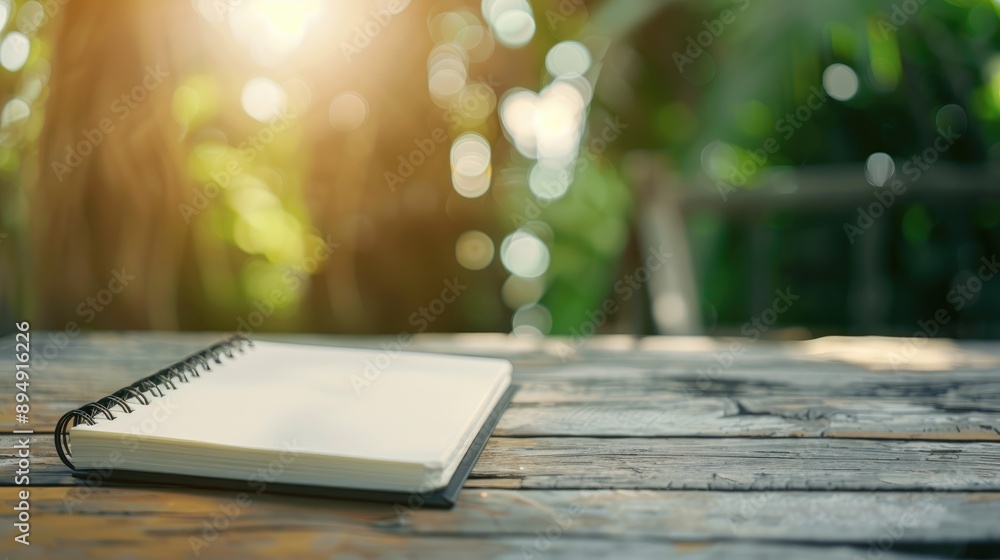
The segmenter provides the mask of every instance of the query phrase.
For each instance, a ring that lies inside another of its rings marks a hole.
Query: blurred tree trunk
[[[317,56],[301,56],[282,66],[264,69],[254,66],[231,40],[227,29],[205,23],[187,0],[68,2],[50,22],[52,72],[43,133],[38,141],[38,179],[30,194],[36,327],[62,330],[70,320],[84,328],[233,330],[256,306],[244,293],[243,272],[253,257],[234,247],[231,231],[221,236],[216,222],[199,229],[187,224],[178,208],[202,188],[187,172],[195,140],[172,116],[173,92],[193,73],[208,74],[221,85],[223,98],[217,116],[209,125],[233,147],[264,125],[248,118],[239,105],[241,86],[260,73],[278,80],[297,79],[307,83],[312,101],[297,119],[302,135],[287,162],[271,164],[295,178],[280,196],[306,209],[303,230],[342,245],[315,274],[293,310],[263,325],[260,330],[305,330],[335,332],[414,332],[411,315],[440,295],[444,281],[458,278],[471,289],[427,330],[492,330],[509,328],[508,313],[500,304],[499,291],[504,275],[498,259],[482,273],[460,269],[455,260],[455,238],[468,228],[488,231],[497,243],[509,224],[496,225],[490,198],[464,200],[451,189],[448,144],[444,144],[403,184],[389,190],[383,173],[397,170],[399,157],[415,150],[414,143],[441,127],[453,137],[464,130],[449,130],[442,109],[433,105],[426,90],[426,61],[433,43],[427,34],[427,7],[416,2],[355,60],[345,60],[341,45],[356,32],[332,14],[307,47]],[[327,118],[331,99],[344,90],[359,90],[371,104],[364,130],[334,131]],[[488,134],[500,135],[495,119],[481,128]],[[354,7],[363,18],[370,18],[370,7]],[[514,77],[531,71],[509,64]]]
[[[63,328],[68,321],[96,327],[169,329],[177,327],[178,286],[184,249],[189,234],[176,210],[191,187],[185,173],[185,148],[178,140],[181,132],[171,117],[171,97],[188,54],[175,33],[183,20],[176,12],[189,6],[182,2],[108,2],[67,2],[51,23],[58,26],[50,60],[52,70],[45,128],[39,142],[39,178],[31,198],[38,324],[46,328]]]

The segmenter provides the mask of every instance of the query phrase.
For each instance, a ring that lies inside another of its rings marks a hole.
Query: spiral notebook
[[[240,490],[248,493],[275,492],[451,507],[511,396],[511,364],[503,360],[387,350],[370,350],[254,341],[237,336],[218,343],[96,401],[66,413],[55,426],[57,454],[79,476],[97,476],[99,480]]]

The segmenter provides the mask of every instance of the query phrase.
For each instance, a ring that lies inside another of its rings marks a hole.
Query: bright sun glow
[[[276,66],[281,64],[301,45],[310,26],[318,19],[326,4],[319,0],[244,0],[227,2],[218,0],[195,0],[195,6],[205,19],[214,23],[227,23],[233,38],[250,52],[251,59],[263,66]]]
[[[586,102],[578,89],[569,83],[559,80],[545,87],[539,95],[523,89],[510,91],[501,104],[501,120],[516,149],[525,156],[538,159],[542,163],[553,169],[563,168],[574,161],[577,153],[585,122]]]

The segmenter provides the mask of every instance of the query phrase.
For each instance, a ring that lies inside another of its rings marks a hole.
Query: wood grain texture
[[[1000,379],[1000,344],[932,341],[917,347],[901,338],[833,338],[797,343],[677,338],[516,339],[503,335],[422,335],[407,349],[502,357],[512,360],[520,389],[478,463],[454,510],[397,510],[381,505],[261,494],[232,518],[232,493],[131,486],[102,486],[77,478],[56,458],[50,430],[61,413],[111,392],[220,339],[220,333],[86,333],[72,337],[34,333],[30,426],[14,423],[9,391],[0,395],[0,557],[184,557],[193,555],[192,540],[203,539],[201,557],[407,558],[840,558],[923,559],[961,556],[1000,557]],[[33,427],[31,475],[33,542],[30,552],[11,548],[16,438],[9,431]],[[387,338],[271,335],[259,338],[317,344],[377,348]],[[0,371],[11,371],[13,338],[0,339]],[[226,524],[215,534],[211,522]]]
[[[657,391],[644,398],[629,395],[633,390],[605,388],[604,399],[599,401],[586,383],[573,381],[560,384],[567,389],[560,399],[546,402],[538,400],[544,395],[555,391],[550,385],[526,379],[496,431],[497,435],[521,437],[556,436],[632,436],[655,437],[680,436],[732,437],[847,437],[957,441],[1000,441],[1000,402],[1000,398],[985,390],[972,397],[960,397],[947,393],[940,395],[898,395],[907,389],[898,387],[897,396],[829,396],[703,395],[680,392]],[[32,423],[39,432],[50,431],[63,413],[116,390],[127,383],[130,373],[125,370],[114,376],[106,369],[89,372],[84,368],[76,368],[78,382],[68,387],[54,378],[42,378],[32,384]],[[0,430],[10,431],[19,427],[9,412],[0,424]]]
[[[120,557],[131,553],[167,557],[190,556],[196,547],[201,555],[227,558],[241,553],[255,556],[279,546],[286,554],[373,554],[381,558],[411,550],[427,557],[436,551],[471,557],[504,557],[509,554],[532,557],[602,557],[607,554],[659,555],[698,558],[731,555],[726,543],[737,539],[749,554],[805,554],[811,558],[848,558],[847,551],[864,556],[870,542],[891,537],[891,550],[904,551],[931,543],[957,549],[965,542],[999,537],[1000,528],[992,521],[1000,511],[1000,494],[897,493],[858,494],[772,493],[607,491],[464,491],[455,510],[395,510],[388,505],[260,495],[238,505],[232,493],[138,489],[96,489],[82,496],[70,488],[46,488],[33,491],[34,525],[46,528],[34,535],[32,552],[87,547],[91,556]],[[0,525],[7,529],[14,501],[12,489],[0,489]],[[799,544],[775,544],[792,529]]]
[[[144,519],[77,519],[57,536],[38,538],[28,551],[17,551],[17,558],[35,559],[158,558],[171,559],[193,557],[245,560],[251,558],[340,559],[348,560],[389,559],[467,560],[472,559],[564,559],[699,560],[737,558],[744,560],[772,560],[776,558],[808,558],[818,560],[855,560],[868,551],[863,547],[833,546],[811,546],[775,543],[677,543],[588,538],[562,538],[550,541],[540,537],[508,537],[487,535],[458,538],[454,535],[401,537],[372,532],[346,531],[344,527],[333,526],[305,531],[268,520],[265,524],[223,531],[206,547],[192,545],[190,540],[200,538],[188,528],[167,524],[158,528],[147,527]],[[922,555],[919,559],[954,558],[954,552],[966,549],[962,544],[936,548],[943,556]],[[879,556],[880,560],[914,560],[911,554],[891,551]],[[109,523],[115,523],[115,530],[106,541],[94,537],[105,533]]]
[[[631,436],[654,437],[687,436],[723,437],[821,437],[959,441],[1000,441],[1000,413],[987,410],[993,403],[983,403],[982,408],[955,407],[938,398],[924,404],[909,398],[835,397],[705,397],[687,398],[681,395],[656,398],[598,402],[521,404],[517,402],[507,411],[496,431],[495,435],[525,437],[562,436]],[[526,382],[526,390],[532,390],[531,384]]]
[[[991,371],[906,372],[854,371],[849,377],[825,370],[803,375],[773,355],[770,363],[782,365],[763,371],[745,371],[738,362],[726,370],[718,369],[719,359],[708,355],[704,363],[664,358],[651,363],[648,355],[637,365],[631,355],[615,364],[573,363],[565,365],[551,357],[545,362],[515,350],[510,353],[515,362],[515,380],[522,386],[495,433],[515,437],[568,436],[844,437],[957,441],[1000,441],[1000,377]],[[32,423],[37,432],[50,431],[62,413],[107,394],[218,339],[219,334],[124,335],[84,335],[69,340],[64,348],[32,369]],[[17,429],[10,405],[0,409],[0,431]],[[329,343],[372,346],[372,339],[322,339]],[[414,349],[435,348],[433,336],[427,344],[415,343]],[[105,345],[114,345],[114,354],[99,350]],[[757,365],[762,358],[748,355],[747,360]],[[148,344],[149,336],[156,336],[157,344]]]
[[[496,479],[515,481],[518,488],[595,488],[734,490],[1000,490],[1000,443],[945,443],[937,442],[818,439],[740,438],[492,438],[466,486],[489,485]]]
[[[958,443],[865,440],[750,438],[516,438],[495,437],[490,440],[466,484],[467,488],[496,487],[535,489],[568,488],[730,490],[897,490],[1000,491],[1000,442]],[[32,483],[44,485],[83,485],[57,457],[50,434],[32,435]],[[0,435],[0,469],[11,473],[16,464],[15,447],[20,436]],[[11,485],[12,477],[0,478],[0,486]]]

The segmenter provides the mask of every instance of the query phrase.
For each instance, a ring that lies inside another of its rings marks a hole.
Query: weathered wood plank
[[[573,376],[552,372],[548,374],[524,368],[514,371],[521,386],[516,403],[571,403],[633,401],[639,399],[657,400],[662,398],[731,397],[799,396],[897,398],[904,398],[916,403],[938,403],[955,409],[967,405],[987,411],[1000,411],[1000,372],[933,374],[878,374],[871,376],[856,372],[849,383],[827,379],[824,375],[801,372],[768,381],[758,375],[720,376],[709,378],[695,374],[668,374],[654,368],[638,372],[631,370],[605,370],[602,376],[586,376],[582,367],[573,367]]]
[[[251,495],[249,503],[239,507],[239,518],[245,522],[264,522],[275,519],[304,528],[328,525],[376,530],[391,534],[531,536],[555,524],[565,536],[703,542],[734,539],[850,544],[863,544],[892,530],[896,544],[1000,541],[1000,493],[883,492],[879,493],[729,492],[600,490],[477,491],[468,489],[461,494],[459,504],[453,510],[407,509],[400,511],[383,504],[264,495]],[[58,519],[60,523],[73,522],[65,516],[124,516],[169,517],[190,522],[191,527],[200,528],[200,521],[221,514],[235,499],[235,493],[189,490],[115,489],[33,488],[32,493],[32,514]],[[0,489],[3,516],[9,515],[15,503],[15,488]]]
[[[538,402],[541,397],[555,392],[547,383],[529,380],[521,383],[521,388],[497,429],[496,435],[524,437],[549,436],[626,436],[650,437],[683,436],[735,437],[759,436],[780,437],[850,437],[955,441],[1000,441],[1000,409],[1000,398],[983,391],[976,399],[952,396],[951,392],[941,396],[848,397],[820,396],[708,396],[658,391],[644,398],[631,395],[636,389],[618,387],[619,391],[609,390],[601,400],[584,384],[569,382],[558,385],[567,388],[561,399],[553,396],[551,402]],[[92,373],[78,369],[79,374],[72,384],[56,378],[36,377],[32,387],[31,427],[40,432],[51,431],[59,417],[67,411],[124,386],[131,374],[122,372],[113,376],[109,369]],[[0,430],[8,432],[25,427],[16,423],[11,405],[0,419]]]
[[[831,337],[799,342],[777,342],[697,337],[656,337],[604,336],[583,340],[565,338],[527,339],[498,334],[422,334],[414,337],[407,350],[496,356],[511,359],[525,366],[564,369],[565,365],[609,367],[625,363],[638,368],[650,367],[683,370],[716,364],[724,370],[733,369],[761,370],[778,369],[860,372],[866,371],[895,372],[954,372],[997,371],[1000,367],[999,344],[992,342],[966,342],[876,337]],[[52,353],[55,358],[74,362],[130,360],[161,356],[167,359],[195,351],[227,335],[223,333],[134,332],[86,332],[66,338],[63,333],[33,332],[33,353],[40,361]],[[392,336],[342,336],[262,333],[253,336],[258,339],[315,344],[379,348],[382,343],[394,340]],[[0,337],[0,360],[13,353],[14,337]],[[558,351],[568,347],[574,351],[565,356]],[[902,351],[912,346],[914,351],[908,354]]]
[[[901,364],[895,355],[909,342],[899,339],[824,339],[802,343],[741,342],[743,351],[730,362],[724,353],[734,342],[707,339],[602,337],[587,341],[515,339],[500,335],[422,336],[408,349],[502,356],[512,360],[522,389],[498,430],[492,439],[454,511],[418,511],[401,519],[383,506],[259,495],[206,550],[213,557],[293,556],[422,557],[691,557],[866,557],[869,542],[890,537],[895,551],[963,552],[932,547],[973,543],[977,555],[1000,541],[995,523],[1000,496],[1000,443],[880,441],[871,438],[996,440],[1000,399],[1000,344],[932,341]],[[55,456],[50,434],[38,434],[32,444],[34,554],[113,556],[191,555],[190,543],[233,497],[224,493],[130,487],[93,488],[74,478]],[[32,379],[32,428],[47,429],[63,411],[112,391],[220,338],[218,333],[98,333],[76,336],[57,350],[44,335]],[[288,335],[273,338],[302,342],[376,348],[385,339]],[[15,470],[14,436],[0,436],[0,471]],[[0,429],[14,428],[8,392],[0,396]],[[13,338],[0,339],[0,365],[6,370],[13,353]],[[0,478],[0,503],[17,491]],[[4,502],[0,522],[9,532],[11,504]],[[805,542],[856,546],[835,548],[801,546]],[[13,534],[3,534],[5,548]]]
[[[22,450],[21,441],[27,439],[30,446],[30,460],[29,471],[30,484],[39,486],[48,485],[76,485],[82,483],[73,478],[70,471],[60,460],[55,449],[53,435],[49,434],[23,435],[5,435],[0,435],[0,473],[4,473],[0,480],[0,487],[13,485],[15,472],[19,470],[19,454]]]
[[[601,488],[634,489],[761,490],[948,490],[955,491],[1000,490],[1000,443],[971,442],[960,443],[830,439],[708,438],[491,438],[466,487],[492,487],[497,479],[513,488]],[[56,457],[51,435],[36,435],[32,440],[32,483],[40,485],[81,485]],[[0,470],[14,472],[16,437],[0,434]],[[11,479],[0,479],[0,486],[11,484]]]
[[[727,490],[1000,490],[1000,443],[956,443],[833,439],[683,438],[644,439],[638,438],[492,438],[466,486],[490,486],[495,479],[517,480],[520,488],[609,488]]]
[[[541,404],[513,404],[504,415],[494,435],[525,437],[561,436],[618,436],[653,437],[676,436],[741,437],[827,437],[957,441],[1000,441],[1000,412],[988,411],[991,404],[983,403],[985,410],[966,407],[953,412],[946,399],[920,399],[931,404],[919,404],[906,399],[796,397],[689,398],[682,395],[662,396],[658,398],[598,402]]]
[[[881,352],[870,348],[860,353],[855,348],[870,346],[863,338],[850,338],[835,351],[816,352],[817,345],[826,344],[826,339],[787,343],[713,340],[695,337],[700,342],[693,347],[685,347],[691,337],[597,337],[585,341],[573,358],[552,354],[551,348],[567,344],[566,339],[551,338],[538,341],[495,334],[447,335],[422,334],[412,338],[409,350],[505,357],[530,368],[568,369],[578,370],[593,366],[606,372],[608,367],[657,368],[666,372],[683,371],[714,364],[722,369],[779,369],[866,372],[914,372],[924,373],[996,371],[1000,368],[999,344],[932,340],[908,360],[885,370],[883,361],[891,357],[897,346],[906,346],[908,339],[880,339]],[[35,332],[32,347],[33,356],[41,363],[59,361],[75,363],[141,363],[150,359],[166,361],[195,351],[229,334],[223,333],[136,332],[86,332],[68,338],[62,333]],[[396,338],[391,336],[340,336],[297,334],[258,334],[257,339],[312,344],[375,348]],[[0,359],[7,360],[13,354],[14,337],[0,337]],[[733,344],[740,344],[743,351],[738,354],[728,353]]]
[[[599,436],[604,435],[679,436],[864,437],[869,438],[992,441],[1000,440],[1000,374],[992,371],[921,373],[854,372],[850,375],[826,375],[781,369],[753,372],[732,369],[696,374],[692,370],[676,371],[677,364],[667,361],[655,368],[631,366],[625,356],[620,356],[623,365],[574,364],[570,367],[518,365],[514,376],[522,386],[497,433],[514,436]],[[64,412],[109,393],[218,338],[217,334],[142,336],[132,333],[125,335],[102,334],[71,339],[61,353],[32,369],[32,429],[49,431]],[[24,427],[16,424],[10,394],[0,395],[0,430],[9,431]],[[163,337],[164,343],[150,343]],[[526,407],[533,402],[544,406]]]
[[[424,533],[453,531],[478,533],[529,534],[555,526],[568,534],[691,541],[736,539],[861,544],[880,539],[890,532],[896,544],[996,541],[1000,544],[1000,493],[882,492],[725,492],[697,491],[599,490],[464,491],[456,510],[423,512],[385,522],[400,530]]]
[[[894,549],[902,551],[929,543],[990,543],[1000,538],[1000,528],[991,522],[1000,510],[1000,494],[940,494],[936,493],[824,494],[818,502],[810,493],[750,493],[607,491],[464,492],[455,510],[406,510],[401,513],[386,505],[261,495],[239,502],[232,493],[133,489],[98,489],[81,498],[68,488],[36,488],[32,490],[32,545],[27,553],[84,551],[92,557],[119,557],[133,553],[145,557],[190,556],[195,550],[206,557],[254,556],[280,550],[282,555],[363,554],[367,557],[393,557],[410,550],[421,556],[437,553],[484,557],[571,557],[607,554],[646,557],[750,557],[767,553],[781,557],[850,558],[844,550],[864,557],[870,544],[884,541],[888,559]],[[14,502],[14,489],[0,489],[0,523],[9,533]],[[803,546],[806,542],[833,546]]]
[[[775,370],[781,378],[791,371],[800,375],[804,372],[896,373],[894,369],[874,371],[849,351],[819,353],[803,350],[824,340],[797,343],[739,342],[745,350],[740,355],[726,355],[725,350],[734,343],[704,339],[703,344],[687,350],[673,338],[654,337],[645,339],[624,338],[629,344],[607,344],[608,340],[624,340],[620,337],[598,337],[585,342],[578,358],[566,359],[550,354],[547,347],[565,343],[557,338],[538,342],[501,335],[424,335],[414,337],[410,350],[499,356],[513,360],[524,369],[547,373],[552,369],[568,375],[608,377],[619,370],[643,372],[652,369],[661,374],[694,374],[703,368],[712,379],[715,372]],[[146,369],[150,363],[164,364],[195,351],[223,337],[226,333],[92,332],[70,337],[60,333],[34,333],[33,354],[38,369],[43,370],[49,363],[94,364]],[[900,368],[900,374],[916,370],[923,375],[992,372],[994,381],[1000,368],[999,344],[932,341],[930,345],[947,346],[949,359],[929,360],[942,351],[921,350]],[[255,338],[303,343],[376,348],[394,337],[368,337],[262,334]],[[9,336],[0,339],[0,361],[12,360],[14,339]],[[851,339],[850,347],[864,344],[863,339]],[[905,339],[888,339],[894,344],[905,344]],[[643,350],[658,345],[664,347],[657,351]],[[939,370],[927,369],[931,365],[940,365]],[[886,356],[868,352],[871,358]]]
[[[304,531],[272,522],[259,526],[234,527],[221,533],[208,547],[199,548],[200,557],[243,560],[259,558],[350,559],[467,560],[471,558],[504,560],[519,559],[592,559],[625,558],[637,560],[707,559],[718,560],[771,560],[775,558],[806,558],[818,560],[854,560],[866,552],[865,548],[841,546],[834,547],[753,543],[677,543],[565,538],[550,541],[540,537],[398,537],[359,532],[345,532],[335,527],[317,528]],[[18,558],[60,559],[89,558],[157,558],[172,559],[195,556],[195,548],[189,543],[198,537],[185,528],[177,532],[170,525],[163,532],[145,527],[142,519],[88,519],[60,532],[60,536],[36,538],[29,550],[19,553]],[[941,555],[921,554],[920,560],[954,558],[954,551],[965,549],[960,545],[948,547]],[[880,560],[913,560],[912,554],[889,552],[880,556]],[[115,522],[114,533],[107,530],[109,522]]]

